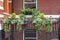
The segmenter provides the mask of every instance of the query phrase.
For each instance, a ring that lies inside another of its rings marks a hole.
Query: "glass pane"
[[[36,2],[36,0],[25,0],[25,2]]]
[[[25,37],[36,37],[36,30],[34,29],[28,29],[30,30],[25,30]]]
[[[25,8],[36,8],[36,3],[32,4],[27,4],[29,3],[25,4]]]

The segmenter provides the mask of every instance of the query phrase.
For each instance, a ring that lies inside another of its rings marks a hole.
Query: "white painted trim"
[[[3,28],[1,22],[0,25],[0,30],[4,29]]]
[[[2,6],[0,6],[0,10],[4,10],[4,7]]]
[[[45,15],[46,18],[59,18],[60,16],[60,15]],[[31,15],[26,15],[26,18],[31,18],[33,16]]]
[[[2,2],[4,2],[4,0],[0,0]]]
[[[0,18],[4,18],[4,15],[0,15]]]
[[[46,18],[59,18],[60,16],[60,15],[45,15]],[[33,16],[31,15],[26,15],[26,18],[31,18]],[[4,18],[4,15],[0,14],[0,18]],[[19,15],[16,15],[16,18],[19,18]],[[10,16],[9,17],[12,15],[10,14],[9,13]]]
[[[60,15],[45,15],[46,18],[59,18],[60,16]]]

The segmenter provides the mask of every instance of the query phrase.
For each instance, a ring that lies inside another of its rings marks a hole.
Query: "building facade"
[[[24,8],[35,8],[40,11],[41,13],[44,13],[46,17],[53,18],[55,19],[55,18],[59,18],[60,17],[60,0],[0,0],[0,21],[2,21],[5,18],[5,14],[10,14],[11,16],[12,12],[15,12],[17,15],[20,14],[21,12],[20,10]],[[59,29],[57,28],[58,26],[57,26],[58,24],[53,25],[53,32],[50,33],[47,33],[45,31],[37,32],[35,29],[32,29],[36,27],[33,24],[28,24],[23,26],[23,30],[21,32],[16,32],[15,28],[13,28],[15,31],[14,33],[13,36],[11,34],[10,32],[9,33],[5,33],[6,36],[5,36],[5,40],[12,40],[13,39],[13,40],[51,40],[51,39],[58,38],[58,36],[57,36],[58,34],[57,34],[57,30]],[[25,28],[28,28],[28,29],[25,29]],[[31,32],[30,35],[29,32]],[[33,36],[31,36],[31,33]],[[32,33],[32,31],[34,32]],[[53,33],[55,33],[54,35]],[[29,29],[29,28],[31,28]],[[33,33],[35,33],[33,34]],[[13,37],[11,38],[11,37]],[[1,23],[1,22],[0,23]],[[1,29],[2,30],[2,29]],[[28,35],[27,35],[28,34]],[[1,40],[2,40],[2,39]]]

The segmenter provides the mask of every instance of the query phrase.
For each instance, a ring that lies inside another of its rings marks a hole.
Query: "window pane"
[[[36,30],[34,29],[27,29],[29,30],[25,30],[25,37],[36,37]]]
[[[25,0],[25,2],[36,2],[36,0]]]
[[[29,3],[25,4],[25,8],[36,8],[36,3],[32,4],[27,4]]]

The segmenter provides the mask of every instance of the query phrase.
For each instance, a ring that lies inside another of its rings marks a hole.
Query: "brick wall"
[[[40,12],[43,12],[48,15],[48,14],[53,15],[59,14],[60,10],[60,0],[38,0],[38,5],[37,3],[38,7],[38,10],[39,8]]]
[[[3,1],[0,0],[0,14],[2,14],[4,9],[3,5]]]
[[[60,11],[60,0],[37,0],[37,7],[39,11],[44,13],[48,15],[58,15]],[[23,7],[23,0],[17,0],[19,1],[15,0],[13,2],[14,10],[18,15],[20,13],[20,9],[24,8]]]

